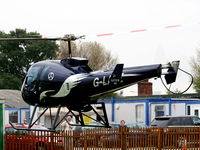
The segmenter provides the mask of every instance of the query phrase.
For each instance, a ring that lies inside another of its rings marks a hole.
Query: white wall
[[[171,105],[171,109],[172,111],[171,115],[174,116],[184,116],[186,112],[184,111],[186,111],[185,108],[185,103],[175,103]]]
[[[145,103],[118,103],[116,102],[114,106],[114,121],[115,123],[119,123],[121,120],[125,120],[128,123],[136,123],[136,106],[139,105],[143,105],[142,116],[142,122],[139,123],[145,123]],[[112,122],[112,104],[106,104],[106,109],[108,117],[109,122]]]
[[[121,103],[119,104],[118,105],[118,109],[115,108],[115,122],[119,123],[121,120],[125,120],[127,122],[133,122],[133,112],[134,112],[133,108],[133,104],[129,103],[130,104],[126,103]]]
[[[8,125],[9,123],[9,110],[5,110],[5,116],[4,117],[5,125]]]

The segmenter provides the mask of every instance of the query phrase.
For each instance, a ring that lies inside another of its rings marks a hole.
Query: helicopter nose
[[[34,91],[32,87],[31,89],[29,85],[24,85],[24,87],[22,89],[22,97],[24,100],[26,102],[31,105],[35,105],[36,103],[35,99],[36,101],[37,99],[37,94],[35,90]]]

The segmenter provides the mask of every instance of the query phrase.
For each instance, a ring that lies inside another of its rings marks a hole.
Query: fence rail
[[[63,132],[59,131],[55,132],[41,131],[28,131],[6,132],[5,135],[5,149],[8,150],[62,150],[94,150],[92,149],[103,150],[107,149],[116,150],[122,149],[120,150],[139,149],[137,150],[146,149],[153,150],[180,149],[184,150],[189,149],[200,149],[200,127],[183,127],[179,128],[175,127],[163,128],[118,128],[106,129],[102,128],[79,131],[69,131]]]

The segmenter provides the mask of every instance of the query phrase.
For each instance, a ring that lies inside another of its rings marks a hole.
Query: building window
[[[164,105],[158,105],[160,106],[155,106],[155,117],[164,116],[165,112],[164,114]]]
[[[9,112],[9,121],[13,123],[18,123],[18,111],[16,110],[12,110],[10,111]]]
[[[138,122],[143,123],[144,121],[144,105],[143,104],[140,104],[136,105],[136,122]]]
[[[189,105],[187,107],[187,115],[190,115],[191,113],[190,114],[191,110],[191,109]]]
[[[28,123],[29,122],[31,121],[29,120],[30,118],[30,112],[29,111],[25,111],[25,117]]]
[[[197,109],[194,110],[194,115],[197,116],[199,116],[199,110]]]

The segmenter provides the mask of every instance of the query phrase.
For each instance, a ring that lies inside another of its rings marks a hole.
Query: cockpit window
[[[31,68],[28,73],[27,84],[30,85],[32,84],[30,83],[34,83],[32,82],[36,81],[38,74],[41,68],[41,66],[35,66]]]

